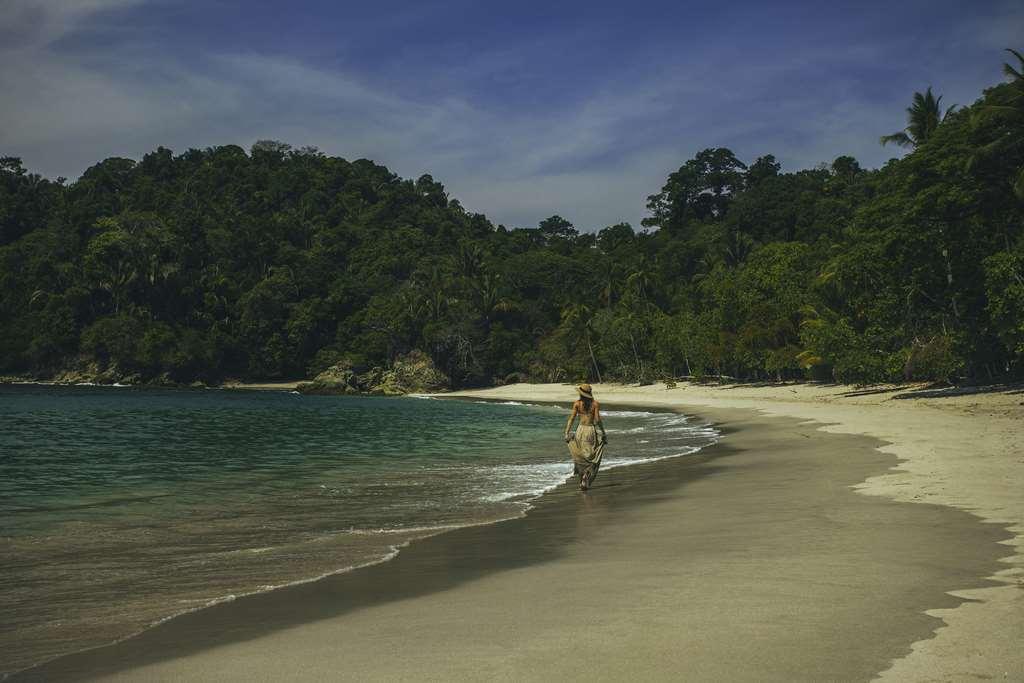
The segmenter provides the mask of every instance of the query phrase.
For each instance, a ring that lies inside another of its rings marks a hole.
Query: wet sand
[[[967,513],[938,505],[906,503],[858,493],[852,487],[898,462],[871,437],[825,433],[804,420],[761,416],[750,410],[710,408],[699,411],[727,432],[722,442],[693,456],[602,472],[589,495],[565,486],[543,497],[526,517],[488,526],[462,529],[413,543],[392,561],[312,583],[245,598],[175,619],[120,644],[70,656],[24,673],[18,680],[463,680],[638,679],[733,680],[868,680],[910,652],[913,643],[928,638],[942,622],[924,611],[955,607],[963,602],[946,591],[989,586],[1010,533]]]
[[[811,383],[699,384],[681,382],[671,389],[660,383],[646,386],[607,384],[594,387],[602,400],[665,408],[687,406],[699,411],[715,408],[751,409],[762,415],[791,417],[827,423],[819,428],[826,432],[870,436],[887,442],[879,450],[899,457],[898,464],[856,486],[859,493],[906,502],[935,504],[969,512],[988,524],[1000,524],[1012,533],[997,571],[990,576],[997,584],[985,589],[958,589],[955,594],[968,600],[956,608],[928,610],[942,620],[935,633],[915,643],[911,654],[895,661],[879,678],[894,681],[1024,680],[1024,555],[1024,441],[1021,437],[1024,414],[1024,385],[937,388],[921,384],[881,385],[866,387]],[[571,386],[556,384],[519,384],[466,393],[474,396],[519,400],[565,400],[574,393]]]

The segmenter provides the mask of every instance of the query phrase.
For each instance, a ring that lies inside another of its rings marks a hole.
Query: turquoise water
[[[54,387],[29,385],[0,387],[0,671],[9,672],[66,653],[118,640],[182,611],[388,559],[408,541],[457,526],[489,522],[521,514],[532,498],[564,481],[572,469],[560,434],[568,413],[562,407],[407,398],[313,397],[284,392],[168,391],[105,387]],[[691,453],[715,439],[714,430],[679,415],[629,411],[606,411],[610,440],[607,467]]]

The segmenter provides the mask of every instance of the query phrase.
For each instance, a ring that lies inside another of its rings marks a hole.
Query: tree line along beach
[[[12,156],[0,163],[0,316],[0,373],[23,379],[216,386],[233,379],[267,382],[350,372],[371,388],[408,352],[428,355],[443,382],[455,388],[521,381],[613,380],[634,382],[682,376],[767,380],[810,379],[851,383],[890,381],[992,381],[1020,375],[1024,332],[1024,239],[1020,197],[1024,195],[1024,84],[1017,52],[1005,64],[1010,80],[983,90],[976,102],[948,111],[931,92],[915,95],[903,141],[912,151],[874,171],[845,155],[819,167],[785,171],[771,154],[744,161],[722,146],[702,150],[651,191],[644,225],[577,226],[555,214],[532,229],[495,225],[484,214],[467,211],[433,176],[405,179],[365,158],[352,161],[273,141],[174,152],[162,147],[138,160],[111,157],[92,166],[75,182],[41,178]]]

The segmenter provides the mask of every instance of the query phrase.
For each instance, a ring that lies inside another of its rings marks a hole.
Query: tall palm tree
[[[614,263],[610,260],[606,260],[602,273],[601,288],[598,295],[608,309],[612,308],[615,299],[617,275]]]
[[[593,317],[593,313],[591,309],[584,304],[577,303],[569,306],[563,310],[562,315],[563,324],[570,328],[578,326],[582,328],[592,363],[598,382],[602,382],[600,371],[596,360],[591,341],[591,336]]]
[[[638,316],[634,310],[628,310],[625,315],[626,327],[631,346],[633,351],[638,373],[638,383],[642,385],[645,379],[645,374],[643,364],[638,352],[635,336],[633,332],[634,327],[643,325],[642,319]]]
[[[924,94],[915,91],[911,106],[907,108],[908,118],[908,126],[902,131],[881,137],[880,142],[883,146],[891,142],[903,147],[914,148],[925,142],[934,132],[940,123],[955,109],[957,105],[952,105],[943,113],[940,106],[942,95],[936,98],[929,87]]]

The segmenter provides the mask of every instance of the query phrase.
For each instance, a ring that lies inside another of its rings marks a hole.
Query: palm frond
[[[1020,65],[1020,70],[1012,66],[1008,63],[1003,63],[1003,73],[1010,78],[1017,82],[1024,81],[1024,55],[1013,49],[1007,47],[1006,51],[1011,53],[1018,61]]]
[[[993,141],[975,148],[967,157],[963,167],[965,171],[970,172],[974,169],[979,162],[986,160],[1002,150],[1006,143],[1001,137]]]
[[[884,146],[890,142],[902,147],[913,147],[915,142],[908,136],[906,132],[900,132],[880,137],[880,144]]]
[[[1010,106],[986,104],[975,111],[973,115],[981,119],[989,116],[1004,115],[1018,115],[1022,112],[1018,108]]]
[[[822,358],[814,352],[810,350],[805,350],[795,356],[795,360],[805,369],[808,369],[813,366],[822,364],[824,362]]]

